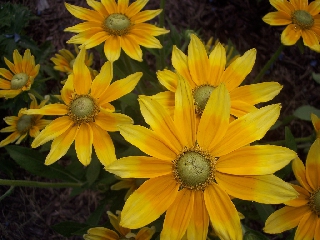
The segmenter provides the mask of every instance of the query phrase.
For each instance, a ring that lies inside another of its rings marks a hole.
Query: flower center
[[[25,73],[19,73],[15,75],[14,75],[11,81],[11,89],[15,90],[20,89],[24,86],[25,86],[29,78],[29,76]]]
[[[193,95],[196,107],[196,113],[199,115],[201,115],[204,110],[207,103],[213,90],[214,90],[214,87],[209,85],[203,85],[196,87],[193,91]]]
[[[109,15],[104,21],[103,26],[104,30],[108,32],[109,34],[114,35],[120,36],[126,34],[131,25],[131,22],[128,17],[123,14],[114,13],[114,14]]]
[[[196,148],[186,150],[179,155],[173,162],[173,173],[176,180],[181,186],[181,188],[184,188],[200,190],[204,190],[206,186],[214,181],[214,171],[215,167],[214,166],[216,161],[211,155],[207,153],[202,151],[199,147],[194,147]]]
[[[33,122],[32,124],[32,116],[30,115],[23,115],[18,119],[16,127],[19,133],[23,134],[27,132],[32,126]]]
[[[312,27],[314,23],[314,20],[311,14],[308,12],[304,10],[296,10],[298,11],[294,11],[294,13],[292,15],[292,19],[293,23],[298,25],[301,29],[308,29]]]
[[[314,213],[320,217],[320,189],[318,189],[318,190],[312,193],[311,194],[311,195],[309,203],[311,209]]]
[[[88,95],[77,95],[71,102],[69,106],[68,114],[73,121],[78,125],[79,125],[83,123],[93,122],[95,117],[99,112],[99,108],[92,97]]]

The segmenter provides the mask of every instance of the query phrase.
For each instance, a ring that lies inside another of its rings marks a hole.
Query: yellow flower
[[[284,203],[288,206],[286,206],[270,215],[266,222],[264,230],[265,232],[274,234],[276,233],[280,233],[298,226],[295,235],[294,239],[299,240],[311,239],[320,240],[320,139],[317,139],[312,145],[309,151],[306,162],[306,166],[304,166],[303,162],[298,158],[294,160],[292,166],[294,174],[301,186],[293,185],[293,186],[299,194],[299,198]]]
[[[276,26],[287,25],[281,35],[281,42],[285,45],[293,45],[297,42],[300,37],[302,37],[304,44],[314,50],[320,51],[319,41],[320,39],[320,1],[314,1],[309,4],[307,0],[290,0],[289,2],[286,0],[270,0],[270,4],[279,11],[268,13],[263,17],[263,21],[271,25]]]
[[[86,21],[86,22],[78,24],[72,27],[66,28],[65,31],[79,33],[66,43],[85,44],[87,49],[94,47],[104,42],[104,53],[108,60],[112,62],[117,60],[120,56],[121,48],[130,57],[138,61],[142,61],[142,51],[139,45],[149,48],[160,48],[162,47],[158,39],[153,36],[161,35],[169,32],[169,31],[144,22],[160,14],[162,10],[152,10],[140,11],[147,4],[148,0],[137,0],[128,6],[129,1],[125,0],[118,0],[118,5],[114,0],[98,2],[93,0],[87,0],[88,5],[95,10],[92,10],[65,3],[67,10],[73,15],[78,18]]]
[[[35,65],[34,55],[33,57],[28,49],[24,52],[24,56],[22,57],[17,50],[14,50],[13,55],[13,59],[14,63],[10,62],[7,58],[4,57],[5,62],[11,71],[4,68],[0,68],[0,76],[4,77],[5,79],[0,78],[0,90],[0,97],[3,98],[13,98],[22,92],[30,90],[31,86],[33,83],[35,78],[38,74],[40,65]]]
[[[312,113],[311,115],[311,119],[315,130],[317,135],[317,138],[320,138],[320,118],[316,116],[316,115]]]
[[[252,69],[255,60],[256,50],[252,49],[246,52],[243,56],[239,57],[225,69],[226,63],[226,54],[225,49],[219,42],[208,57],[205,47],[199,38],[192,34],[190,43],[188,47],[188,57],[176,47],[173,48],[172,59],[173,66],[178,74],[182,75],[191,87],[193,92],[193,96],[196,106],[196,111],[200,116],[213,90],[223,82],[230,94],[231,102],[231,115],[239,117],[249,112],[256,110],[255,104],[271,100],[275,96],[280,92],[282,86],[275,82],[267,82],[249,85],[239,86]],[[178,80],[178,75],[170,70],[157,71],[157,76],[162,85],[166,87],[169,91],[162,92],[155,95],[152,98],[158,101],[173,114],[174,104],[174,93],[176,92]]]
[[[153,227],[150,228],[146,227],[141,228],[137,234],[132,233],[130,229],[122,227],[119,224],[121,215],[121,211],[117,211],[117,216],[112,213],[109,210],[107,213],[109,217],[111,223],[114,228],[118,233],[112,230],[102,227],[100,227],[90,228],[84,236],[83,236],[85,240],[126,240],[124,239],[133,240],[150,240],[153,235],[155,232],[155,228]]]
[[[139,100],[142,114],[150,129],[135,125],[119,125],[121,135],[129,142],[150,156],[131,156],[122,158],[106,167],[106,170],[123,178],[148,178],[127,200],[122,211],[120,226],[131,228],[138,228],[144,226],[157,219],[166,211],[166,214],[160,239],[181,239],[186,232],[188,239],[206,239],[210,219],[217,235],[222,239],[242,239],[242,233],[239,215],[229,196],[241,199],[266,203],[281,203],[295,198],[297,194],[291,186],[272,174],[286,165],[297,156],[295,152],[283,147],[267,145],[260,145],[248,146],[252,142],[262,138],[279,116],[280,108],[279,104],[267,106],[252,112],[229,123],[230,107],[230,99],[228,91],[223,83],[213,90],[197,127],[196,126],[196,117],[191,90],[185,81],[179,79],[176,93],[174,118],[156,101],[146,96],[141,96]]]
[[[27,108],[24,108],[19,110],[18,116],[5,117],[4,120],[9,126],[4,128],[0,130],[0,132],[13,132],[8,137],[0,142],[0,147],[3,147],[11,143],[16,141],[16,144],[20,144],[23,139],[29,134],[31,137],[35,138],[39,134],[40,130],[49,124],[51,120],[42,119],[42,115],[35,115],[31,116],[21,113]],[[37,101],[34,96],[35,95],[29,94],[31,100],[30,109],[37,109],[43,107],[49,99],[49,98],[44,99],[38,106]]]
[[[127,189],[128,187],[128,190],[124,198],[126,201],[130,195],[143,183],[145,179],[126,178],[123,178],[115,177],[121,180],[120,181],[110,187],[111,190],[116,190]]]
[[[114,113],[115,108],[109,103],[119,98],[133,90],[143,73],[136,73],[110,84],[113,76],[112,65],[109,61],[102,66],[100,73],[92,80],[90,72],[88,68],[85,64],[85,49],[82,48],[74,63],[73,73],[69,75],[67,80],[61,92],[61,97],[64,103],[49,104],[37,110],[28,110],[24,112],[27,114],[63,115],[56,119],[43,130],[40,133],[34,140],[31,146],[35,148],[53,139],[50,151],[44,164],[48,165],[53,163],[65,155],[71,144],[75,141],[75,147],[78,159],[85,166],[91,162],[92,144],[98,157],[102,164],[107,165],[116,159],[114,147],[111,139],[107,131],[118,131],[117,124],[132,124],[132,119],[124,114]]]

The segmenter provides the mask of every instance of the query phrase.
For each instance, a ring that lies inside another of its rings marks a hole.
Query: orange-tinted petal
[[[210,85],[216,86],[220,84],[221,82],[221,77],[225,69],[226,63],[226,53],[225,49],[222,45],[221,43],[218,43],[210,54],[209,57],[209,64],[208,79]]]
[[[83,123],[78,128],[78,132],[75,138],[75,148],[79,161],[85,166],[89,165],[91,161],[92,149],[93,137],[93,133],[89,124]],[[101,141],[100,138],[99,141]]]
[[[7,145],[11,143],[16,141],[21,135],[18,131],[15,131],[6,138],[0,142],[0,147],[6,146]]]
[[[26,114],[32,114],[49,115],[66,115],[68,112],[68,108],[65,104],[53,103],[55,104],[50,104],[46,105],[39,109],[32,109],[24,110],[23,113]]]
[[[0,68],[0,75],[9,80],[11,80],[13,78],[13,74],[8,70],[4,68]]]
[[[157,72],[157,77],[160,83],[165,87],[172,92],[176,92],[178,82],[178,78],[177,74],[169,70],[165,69],[166,70],[158,71]]]
[[[307,11],[308,12],[313,16],[317,15],[318,13],[319,15],[320,9],[320,2],[318,1],[311,1],[309,5]]]
[[[290,0],[290,3],[294,6],[295,10],[307,10],[308,4],[308,0]]]
[[[8,81],[4,79],[0,78],[0,89],[4,89],[9,90],[11,87],[10,81]]]
[[[301,32],[304,44],[304,45],[309,46],[319,45],[319,40],[317,36],[314,32],[315,31],[305,29]]]
[[[147,4],[148,0],[138,0],[129,5],[125,13],[128,18],[130,18],[135,15]]]
[[[81,7],[79,6],[72,5],[67,3],[65,3],[65,6],[69,12],[77,18],[84,20],[91,21],[101,22],[100,23],[104,20],[103,18],[99,13],[99,12]]]
[[[162,9],[157,9],[159,10],[148,10],[142,11],[138,13],[130,19],[134,24],[137,24],[145,22],[152,19],[158,15],[162,12]]]
[[[142,51],[140,47],[135,38],[135,36],[128,34],[129,35],[122,36],[121,39],[121,46],[124,51],[129,57],[133,59],[141,62],[143,61],[142,56]]]
[[[315,230],[317,221],[319,219],[317,215],[311,212],[304,214],[298,225],[295,235],[295,239],[312,240],[314,239]],[[319,231],[319,229],[316,230]]]
[[[119,239],[119,235],[114,231],[103,227],[96,227],[94,228],[90,228],[84,236],[83,236],[85,240],[100,240],[104,239],[111,240],[117,240]]]
[[[116,3],[115,0],[101,0],[102,3],[110,15],[111,14],[117,12],[118,8]]]
[[[119,59],[121,50],[121,40],[119,36],[116,36],[110,35],[105,42],[104,47],[104,51],[105,55],[109,61],[113,62]]]
[[[107,11],[102,3],[97,1],[91,0],[87,0],[87,4],[95,10],[99,12],[102,16],[104,16],[108,15],[108,11]]]
[[[107,39],[108,37],[107,33],[101,29],[101,31],[96,33],[83,43],[85,45],[86,49],[90,49],[91,48],[99,45]]]
[[[194,84],[193,81],[190,74],[188,66],[188,57],[180,50],[175,46],[173,46],[172,57],[172,64],[173,66],[180,75],[182,75],[184,79],[188,81],[190,84],[193,83],[193,85],[190,86],[193,87],[195,86],[195,82]]]
[[[320,188],[320,139],[316,139],[315,141],[310,148],[309,152],[307,156],[306,165],[306,178],[310,186],[313,190],[316,190]]]
[[[302,161],[298,158],[297,158],[293,160],[292,164],[292,168],[295,176],[298,181],[302,187],[309,191],[310,192],[314,191],[313,190],[310,186],[307,180],[306,175],[306,170],[304,165]]]
[[[299,207],[305,205],[307,205],[310,199],[310,194],[307,190],[302,187],[297,185],[291,184],[294,189],[299,193],[299,196],[297,198],[284,203],[285,204],[289,206],[295,207]]]
[[[248,113],[252,112],[256,110],[257,110],[257,108],[251,104],[250,104],[246,102],[240,101],[241,100],[232,101],[232,97],[231,100],[231,109],[230,113],[232,116],[241,117]]]
[[[133,26],[132,27],[133,29],[137,29],[142,34],[148,35],[157,36],[168,33],[170,31],[163,28],[156,27],[155,25],[144,23],[140,23]]]
[[[64,85],[61,91],[61,97],[64,102],[68,105],[69,105],[74,96],[74,91],[75,91],[73,83],[74,77],[73,73],[71,73],[70,75],[69,73],[67,80]]]
[[[86,51],[85,47],[82,47],[78,55],[75,60],[73,67],[73,71],[74,77],[73,81],[74,87],[75,90],[78,95],[84,95],[89,93],[91,86],[92,81],[91,76],[91,74],[88,68],[85,64],[85,61]]]
[[[104,130],[109,131],[117,131],[119,130],[118,125],[127,124],[133,124],[133,120],[131,118],[124,114],[110,112],[104,109],[100,109],[100,113],[96,116],[95,120],[95,124],[97,125]]]
[[[17,90],[0,90],[0,98],[4,98],[8,99],[9,98],[13,98],[15,97],[23,91],[20,89]]]
[[[290,16],[293,11],[295,10],[291,3],[286,0],[285,1],[283,0],[270,0],[270,4],[274,7],[279,11],[283,12]]]
[[[109,86],[111,81],[113,77],[113,67],[111,62],[109,61],[107,61],[101,68],[100,72],[95,78],[92,83],[91,88],[91,93],[89,93],[97,99],[99,99]]]
[[[298,40],[301,36],[301,30],[298,28],[297,28],[295,24],[289,24],[282,33],[281,36],[281,40],[282,44],[287,45],[294,45]]]
[[[133,29],[132,29],[128,35],[127,33],[127,37],[129,34],[130,38],[128,39],[135,39],[135,42],[138,44],[147,48],[162,48],[162,45],[161,45],[159,40],[153,36],[151,35],[141,34],[139,30]]]
[[[281,12],[271,12],[267,14],[261,19],[265,22],[270,25],[275,26],[287,25],[292,23],[292,21],[291,17],[287,13]]]

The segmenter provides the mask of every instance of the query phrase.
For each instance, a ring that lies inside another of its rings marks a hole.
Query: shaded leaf
[[[313,113],[319,116],[320,116],[320,110],[312,106],[308,105],[305,105],[300,107],[294,111],[293,115],[300,119],[308,121],[311,121],[311,113]]]

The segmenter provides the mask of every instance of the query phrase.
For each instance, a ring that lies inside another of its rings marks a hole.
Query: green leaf
[[[292,133],[288,127],[286,125],[285,130],[285,146],[290,149],[294,151],[297,151],[297,145],[294,137]]]
[[[318,116],[320,116],[320,110],[312,106],[309,105],[305,105],[300,107],[294,111],[293,115],[300,119],[308,121],[311,121],[311,113],[313,113],[317,115]]]
[[[77,182],[78,180],[72,175],[64,170],[61,166],[56,163],[48,166],[44,165],[45,157],[37,151],[25,147],[10,145],[5,147],[9,154],[12,159],[23,168],[33,174],[36,175],[52,179],[59,179],[67,181],[72,181]]]
[[[316,82],[320,84],[320,73],[318,73],[312,72],[312,77]]]
[[[243,237],[244,240],[268,240],[269,238],[263,234],[257,231],[251,230],[251,229],[247,231],[246,231]]]
[[[71,222],[65,221],[67,222],[61,222],[55,225],[51,226],[52,229],[62,235],[66,237],[70,237],[74,234],[73,233],[78,231],[84,228],[90,228],[90,226],[86,224],[75,222]]]
[[[100,203],[100,204],[96,209],[90,216],[87,220],[86,223],[93,226],[99,225],[98,224],[103,214],[105,214],[105,209],[108,202],[108,200],[107,199],[103,199]]]
[[[93,155],[92,160],[88,167],[87,168],[86,174],[86,178],[88,182],[89,186],[90,186],[95,182],[99,175],[100,174],[101,164],[96,155]]]
[[[255,202],[253,203],[259,215],[260,218],[264,223],[268,217],[274,212],[274,210],[272,206],[268,204],[263,204]]]

